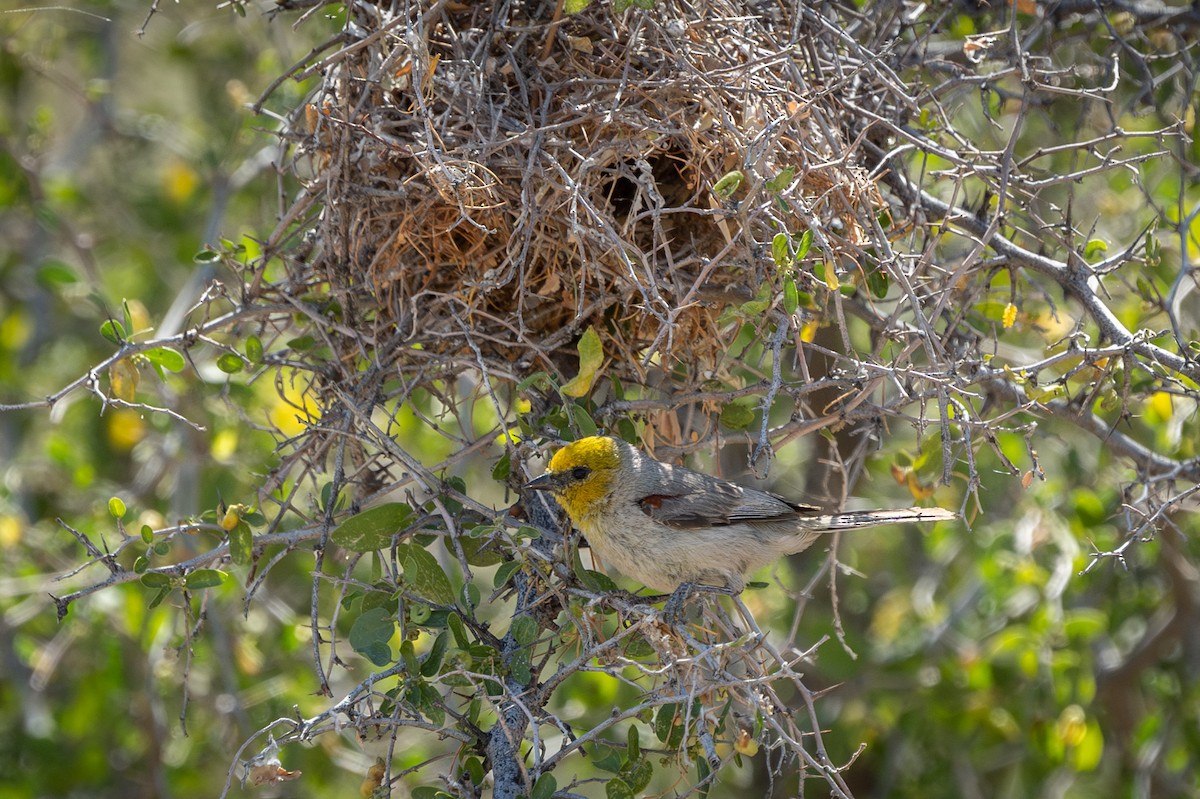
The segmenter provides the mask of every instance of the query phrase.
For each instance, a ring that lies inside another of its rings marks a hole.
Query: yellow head
[[[592,436],[575,441],[558,450],[552,458],[546,473],[529,483],[528,488],[551,491],[576,525],[584,524],[589,517],[603,509],[605,500],[614,488],[622,464],[620,447],[614,439],[608,437]]]

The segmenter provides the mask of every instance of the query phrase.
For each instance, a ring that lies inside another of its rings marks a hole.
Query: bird
[[[957,514],[937,507],[822,513],[819,508],[658,460],[614,437],[598,435],[581,438],[560,448],[552,457],[544,474],[525,484],[528,490],[550,492],[602,562],[654,590],[674,593],[699,587],[735,595],[745,588],[745,575],[783,556],[804,551],[824,533],[889,524],[943,521],[957,518]]]

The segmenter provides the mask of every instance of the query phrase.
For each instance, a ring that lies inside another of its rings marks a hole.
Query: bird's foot
[[[663,610],[664,620],[669,625],[674,626],[684,621],[684,608],[693,593],[712,593],[735,596],[739,593],[728,587],[684,582],[675,589],[668,598]]]
[[[656,604],[668,598],[664,595],[642,595],[621,589],[604,593],[599,601],[615,610],[620,610],[622,605],[627,606],[648,606]]]

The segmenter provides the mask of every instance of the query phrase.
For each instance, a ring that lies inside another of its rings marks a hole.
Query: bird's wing
[[[655,462],[649,462],[656,473],[652,492],[637,499],[640,509],[654,520],[670,526],[686,529],[725,525],[747,521],[780,521],[817,512],[816,508],[791,502],[777,495],[749,488],[685,469]]]

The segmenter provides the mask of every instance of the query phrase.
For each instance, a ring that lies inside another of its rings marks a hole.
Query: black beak
[[[547,472],[526,484],[524,488],[541,491],[555,491],[561,487],[561,481],[557,474]]]

